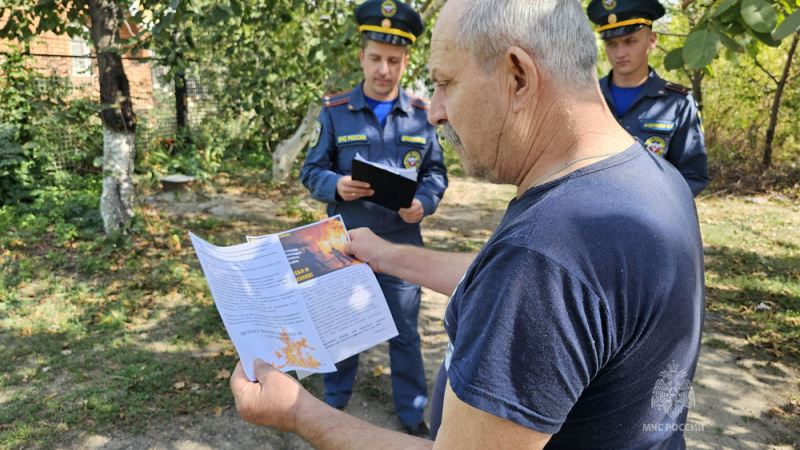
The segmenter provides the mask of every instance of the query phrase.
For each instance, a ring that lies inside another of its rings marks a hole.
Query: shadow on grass
[[[791,356],[790,363],[797,365],[800,361],[800,272],[800,256],[773,257],[728,247],[711,246],[706,248],[707,263],[706,269],[708,310],[723,317],[730,330],[747,338],[750,344],[764,349],[776,357]]]

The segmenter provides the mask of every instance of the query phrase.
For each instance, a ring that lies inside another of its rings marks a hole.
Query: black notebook
[[[401,175],[392,172],[363,161],[356,159],[352,159],[352,180],[368,182],[375,193],[372,197],[362,197],[363,200],[370,201],[395,211],[411,206],[417,187],[418,183]]]

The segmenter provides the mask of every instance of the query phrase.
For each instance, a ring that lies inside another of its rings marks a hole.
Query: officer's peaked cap
[[[605,40],[634,33],[645,26],[652,26],[652,22],[665,15],[665,8],[656,0],[592,0],[587,9],[587,14],[590,20],[599,26],[597,30],[600,34],[601,39]]]
[[[355,14],[359,32],[368,39],[380,42],[403,46],[411,44],[424,31],[424,24],[419,14],[413,9],[399,0],[367,0],[356,9]]]

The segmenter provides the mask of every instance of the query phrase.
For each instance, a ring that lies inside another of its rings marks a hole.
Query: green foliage
[[[0,15],[0,23],[5,22],[0,30],[0,37],[8,39],[20,39],[25,42],[48,31],[58,34],[66,34],[70,36],[82,35],[84,31],[83,27],[86,23],[86,16],[83,12],[89,8],[85,0],[74,0],[66,3],[54,0],[4,0]]]
[[[773,37],[776,39],[783,39],[794,33],[800,31],[800,9],[794,11],[791,15],[787,16],[785,20],[777,27],[773,33]]]
[[[214,118],[224,123],[243,116],[248,119],[244,125],[245,151],[256,152],[271,148],[294,131],[310,102],[316,102],[324,90],[333,91],[346,88],[357,78],[357,42],[350,3],[340,0],[311,3],[286,0],[268,0],[240,1],[233,0],[220,2],[195,1],[181,2],[173,9],[160,2],[143,2],[143,6],[154,11],[152,40],[142,43],[165,57],[165,63],[170,69],[169,78],[190,74],[201,79],[219,106]],[[328,79],[336,81],[326,85]]]
[[[133,17],[153,29],[149,40],[141,42],[138,47],[151,49],[164,58],[164,63],[170,70],[166,78],[178,81],[180,77],[190,75],[201,80],[217,104],[217,111],[209,121],[214,143],[224,149],[224,157],[248,157],[261,153],[269,154],[279,142],[292,134],[305,114],[307,105],[318,101],[321,95],[348,89],[362,77],[357,55],[360,42],[353,15],[356,4],[347,0],[327,0],[312,3],[293,0],[236,0],[210,1],[198,0],[178,2],[172,8],[165,2],[150,0],[142,2],[143,9]],[[431,25],[412,48],[409,68],[402,82],[410,86],[417,80],[427,80],[427,61]],[[220,124],[239,123],[237,134],[219,136]],[[152,21],[148,22],[144,10],[152,12]]]
[[[26,162],[19,138],[19,127],[8,123],[2,123],[0,126],[0,203],[11,197],[11,193],[15,190],[18,180],[28,171],[25,170]]]
[[[22,201],[31,201],[36,190],[59,185],[69,176],[62,171],[65,165],[75,169],[87,169],[102,150],[101,128],[97,115],[98,108],[95,102],[79,99],[66,100],[71,96],[71,89],[59,78],[52,76],[48,77],[33,69],[21,47],[11,46],[0,64],[0,72],[8,77],[8,83],[0,83],[0,134],[0,204]],[[70,148],[65,148],[65,137],[69,137]],[[72,170],[78,173],[82,170]]]
[[[683,47],[682,58],[685,64],[690,68],[701,68],[707,66],[716,55],[720,44],[720,37],[718,32],[710,28],[703,28],[689,34]]]
[[[677,48],[670,51],[665,55],[663,63],[664,67],[669,71],[683,67],[685,64],[683,56],[683,49]]]
[[[691,29],[685,41],[678,47],[682,49],[683,62],[688,69],[701,69],[709,66],[720,54],[720,49],[724,48],[732,52],[739,52],[746,48],[755,56],[760,49],[759,43],[772,47],[778,47],[783,39],[800,29],[800,3],[778,0],[725,0],[708,2],[690,2],[691,6],[678,14],[690,17]],[[669,59],[668,71],[677,68],[678,59],[674,57]]]
[[[741,9],[741,16],[746,24],[754,31],[760,33],[769,33],[774,29],[778,21],[778,16],[776,11],[771,4],[764,0],[742,0]]]

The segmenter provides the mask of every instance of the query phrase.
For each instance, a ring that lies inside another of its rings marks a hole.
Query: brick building
[[[99,87],[97,63],[90,43],[80,37],[71,37],[48,32],[29,42],[27,63],[39,70],[42,74],[84,95],[91,95],[99,101]],[[152,109],[155,105],[154,96],[153,72],[159,73],[159,69],[154,67],[148,51],[144,50],[139,52],[135,58],[129,54],[123,55],[123,66],[129,81],[134,108],[140,111]],[[125,23],[120,30],[120,39],[126,39],[138,33],[135,25]],[[21,50],[10,46],[11,42],[0,40],[0,53]],[[156,79],[156,89],[161,87]]]

